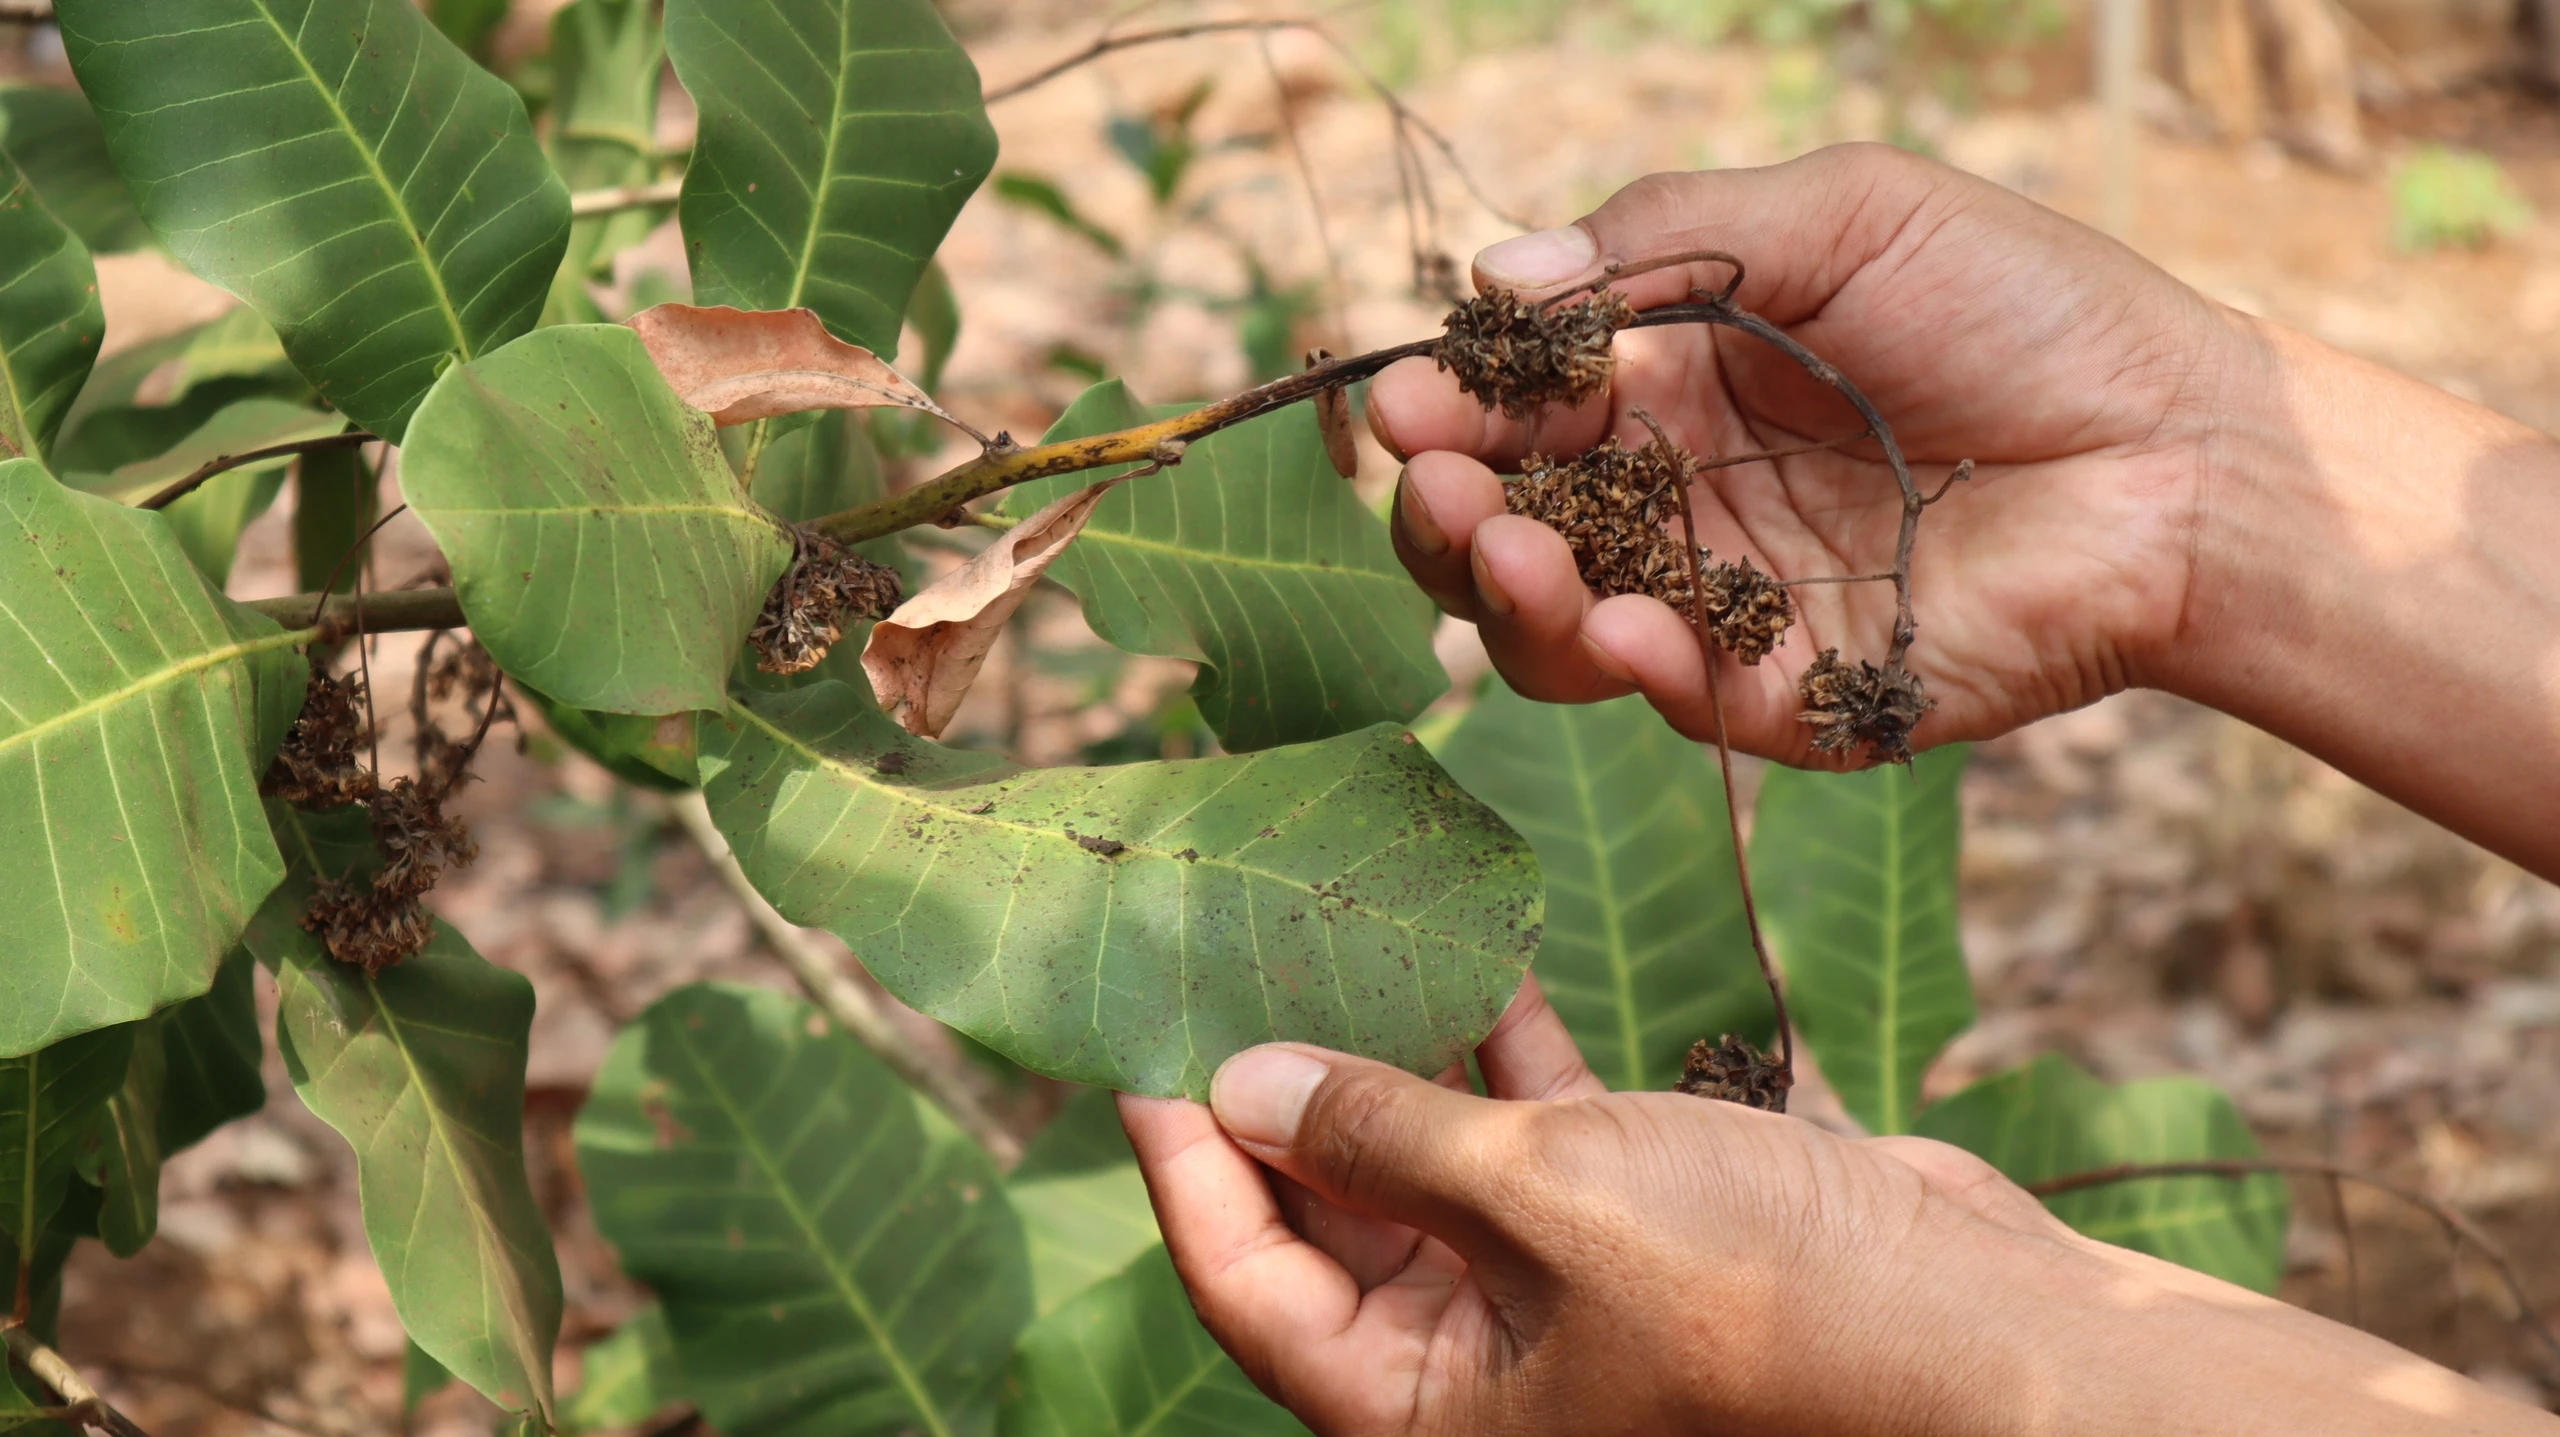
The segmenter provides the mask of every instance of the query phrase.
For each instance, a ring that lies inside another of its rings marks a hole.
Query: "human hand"
[[[1604,265],[1711,247],[1736,253],[1750,267],[1736,302],[1771,319],[1851,378],[1881,409],[1927,490],[1968,457],[1976,475],[1928,512],[1912,566],[1919,641],[1909,661],[1939,705],[1915,735],[1920,746],[1992,735],[2144,680],[2177,630],[2191,587],[2212,442],[2240,375],[2264,368],[2254,330],[2115,242],[1989,183],[1884,146],[1842,146],[1771,168],[1648,177],[1621,191],[1577,227],[1509,240],[1478,257],[1476,283],[1544,297],[1593,279]],[[1574,454],[1613,434],[1632,447],[1646,440],[1640,407],[1701,458],[1779,448],[1857,431],[1851,408],[1762,342],[1726,329],[1687,325],[1620,332],[1610,393],[1578,410],[1547,409],[1523,423],[1484,409],[1427,360],[1408,360],[1378,377],[1368,407],[1377,436],[1409,461],[1394,525],[1399,554],[1445,610],[1478,623],[1498,669],[1526,697],[1580,702],[1640,689],[1687,735],[1712,734],[1703,669],[1684,617],[1645,595],[1591,599],[1561,538],[1530,520],[1506,515],[1495,468],[1515,468],[1525,453]],[[1891,565],[1901,494],[1873,443],[1702,474],[1693,487],[1701,542],[1722,559],[1744,554],[1786,579],[1880,572]],[[1726,716],[1737,747],[1791,762],[1813,762],[1795,680],[1823,648],[1881,660],[1892,636],[1889,584],[1796,587],[1802,624],[1770,660],[1750,669],[1724,661]],[[1618,281],[1640,310],[1724,287],[1727,268],[1699,262]]]
[[[1260,1387],[1325,1437],[1676,1432],[1964,1434],[2170,1432],[2551,1433],[2551,1421],[2373,1338],[2197,1274],[2073,1235],[2023,1191],[1960,1149],[1912,1137],[1845,1141],[1795,1119],[1674,1093],[1606,1094],[1531,981],[1478,1053],[1494,1101],[1469,1096],[1455,1070],[1433,1084],[1376,1063],[1290,1043],[1231,1058],[1215,1078],[1212,1109],[1175,1099],[1119,1099],[1169,1248],[1203,1322]]]

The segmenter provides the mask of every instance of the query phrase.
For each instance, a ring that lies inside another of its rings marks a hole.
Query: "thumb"
[[[1212,1080],[1211,1106],[1220,1124],[1243,1150],[1340,1207],[1418,1229],[1475,1258],[1500,1244],[1496,1214],[1508,1208],[1511,1178],[1519,1172],[1519,1126],[1527,1105],[1506,1104],[1451,1090],[1386,1065],[1292,1042],[1255,1047],[1226,1060]]]

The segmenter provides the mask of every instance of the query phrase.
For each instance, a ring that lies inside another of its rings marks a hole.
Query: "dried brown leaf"
[[[912,734],[936,738],[956,712],[1001,631],[1043,572],[1081,531],[1101,497],[1121,481],[1116,478],[1085,487],[1046,506],[1006,532],[960,568],[927,586],[873,627],[862,660],[879,705]]]
[[[924,411],[967,431],[968,427],[934,402],[925,392],[871,352],[835,338],[810,309],[757,312],[669,303],[639,313],[626,323],[639,334],[665,379],[688,405],[710,413],[718,426],[729,427],[806,410],[903,407]]]

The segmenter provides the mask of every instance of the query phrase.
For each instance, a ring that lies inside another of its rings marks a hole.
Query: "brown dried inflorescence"
[[[1798,717],[1814,729],[1814,748],[1826,752],[1841,752],[1861,742],[1876,762],[1905,762],[1912,756],[1908,738],[1915,724],[1934,707],[1918,677],[1894,662],[1881,667],[1870,662],[1842,663],[1836,649],[1826,649],[1799,680],[1799,693],[1805,707]]]
[[[484,647],[470,639],[438,657],[435,652],[439,635],[430,635],[411,700],[414,751],[421,782],[440,795],[448,795],[460,783],[486,730],[499,718],[515,719],[504,693],[499,669]],[[473,724],[469,740],[456,741],[433,716],[432,703],[449,701],[458,694]]]
[[[793,565],[769,597],[749,636],[762,672],[781,674],[802,673],[816,666],[841,637],[847,617],[881,618],[895,609],[902,598],[902,585],[895,571],[850,552],[824,536],[796,530],[799,548]]]
[[[1796,620],[1796,610],[1788,590],[1771,575],[1755,569],[1747,556],[1737,561],[1711,564],[1701,575],[1706,616],[1718,646],[1735,655],[1745,666],[1755,666],[1783,641],[1785,632]]]
[[[364,741],[365,727],[359,704],[364,690],[357,676],[332,677],[321,664],[313,664],[303,706],[259,787],[262,793],[311,811],[329,811],[363,800],[372,790],[374,776],[357,760],[357,747]]]
[[[1783,1114],[1793,1077],[1784,1066],[1747,1042],[1728,1034],[1716,1045],[1700,1039],[1689,1052],[1674,1091]]]
[[[1455,374],[1462,389],[1488,407],[1498,405],[1510,418],[1522,418],[1549,403],[1577,407],[1606,389],[1613,367],[1612,338],[1635,319],[1635,310],[1621,294],[1605,290],[1574,303],[1549,309],[1499,289],[1458,305],[1444,321],[1445,333],[1432,352],[1439,367]]]
[[[367,798],[371,830],[383,864],[361,888],[352,883],[323,879],[301,920],[303,928],[319,936],[333,959],[375,974],[422,951],[433,934],[433,919],[421,901],[447,869],[468,865],[478,853],[462,822],[443,813],[443,793],[402,776]]]

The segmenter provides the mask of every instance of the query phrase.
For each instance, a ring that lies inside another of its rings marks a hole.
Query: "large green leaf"
[[[165,1048],[167,1077],[159,1113],[158,1144],[163,1154],[176,1154],[230,1121],[261,1109],[266,1092],[261,1070],[262,1042],[252,981],[253,959],[244,949],[236,949],[222,963],[210,991],[164,1011],[156,1019]]]
[[[609,1336],[587,1347],[582,1354],[583,1381],[574,1395],[563,1401],[562,1428],[568,1432],[639,1428],[681,1390],[681,1380],[663,1310],[653,1303],[634,1314]]]
[[[661,999],[615,1041],[576,1128],[579,1161],[599,1228],[618,1250],[625,1271],[658,1293],[690,1396],[715,1428],[765,1437],[843,1437],[920,1431],[948,1437],[991,1430],[998,1381],[1031,1304],[1021,1231],[987,1156],[944,1122],[926,1122],[913,1096],[889,1070],[805,1003],[770,991],[693,985]]]
[[[2153,1078],[2110,1087],[2063,1058],[2047,1055],[2022,1068],[1986,1079],[1922,1112],[1914,1130],[1974,1151],[2021,1185],[2127,1164],[2256,1157],[2261,1150],[2230,1099],[2202,1081],[2183,1077]],[[2047,1208],[2087,1236],[2155,1255],[2263,1292],[2273,1292],[2282,1273],[2289,1200],[2283,1177],[2265,1172],[2241,1178],[2202,1176],[2134,1180],[2048,1197]]]
[[[87,248],[40,203],[26,178],[0,153],[0,457],[46,457],[67,412],[90,373],[103,338],[104,322],[94,266]]]
[[[660,714],[721,706],[728,671],[773,583],[794,552],[786,526],[750,501],[722,454],[710,417],[684,405],[663,380],[638,335],[618,325],[542,329],[444,376],[421,409],[417,435],[403,451],[403,493],[444,549],[475,634],[505,670],[566,705],[621,713]]]
[[[438,373],[451,359],[469,360],[521,333],[535,322],[568,238],[567,191],[541,152],[517,93],[469,60],[407,0],[64,0],[55,7],[72,65],[103,122],[111,152],[153,229],[190,270],[237,293],[273,324],[296,363],[331,404],[367,429],[397,441]]]
[[[1849,1112],[1872,1133],[1906,1132],[1918,1106],[1921,1074],[1947,1041],[1971,1023],[1976,1007],[1958,930],[1959,787],[1968,751],[1958,745],[1921,755],[1910,768],[1887,766],[1847,775],[1770,767],[1759,796],[1750,854],[1762,915],[1786,981],[1791,1019]]]
[[[1546,928],[1534,965],[1544,991],[1598,1074],[1615,1089],[1664,1089],[1676,1082],[1691,1044],[1733,1032],[1759,1042],[1774,1021],[1743,920],[1720,779],[1713,758],[1673,732],[1640,697],[1593,705],[1549,705],[1526,700],[1496,680],[1436,755],[1452,776],[1533,844],[1547,885]]]
[[[234,308],[200,328],[187,332],[183,346],[161,366],[156,366],[128,398],[154,404],[179,402],[201,385],[224,379],[251,378],[281,380],[296,376],[281,340],[260,313],[244,305]]]
[[[1031,1269],[1035,1312],[1044,1317],[1077,1295],[1121,1270],[1139,1253],[1161,1241],[1145,1182],[1133,1160],[1088,1171],[1009,1182],[1009,1190],[1024,1227]]]
[[[312,593],[326,587],[336,592],[352,591],[362,574],[369,534],[379,517],[379,480],[375,470],[360,450],[345,449],[308,452],[295,465],[296,499],[293,511],[293,540],[299,588]]]
[[[137,503],[216,458],[339,433],[345,428],[342,417],[276,398],[246,398],[223,408],[169,449],[102,475],[76,474],[68,477],[73,486],[129,504]],[[242,531],[274,502],[292,456],[280,456],[224,471],[160,511],[191,561],[218,587],[227,582]]]
[[[484,55],[491,35],[508,14],[510,0],[426,0],[425,7],[439,30],[456,45],[473,55]]]
[[[996,137],[985,115],[976,69],[928,0],[668,0],[665,39],[679,77],[698,105],[701,125],[679,208],[699,304],[764,310],[811,307],[838,337],[887,357],[895,354],[909,296],[956,214],[993,165]]]
[[[1032,1138],[1010,1176],[1017,1185],[1038,1178],[1072,1175],[1135,1162],[1135,1155],[1118,1116],[1116,1098],[1108,1088],[1080,1088]]]
[[[1535,856],[1490,811],[1460,790],[1405,733],[1389,727],[1249,756],[1030,771],[993,756],[943,748],[906,735],[850,686],[827,683],[779,696],[748,696],[703,729],[706,799],[750,879],[793,921],[834,930],[894,994],[1022,1064],[1052,1076],[1151,1093],[1202,1097],[1217,1063],[1244,1046],[1283,1038],[1323,1043],[1428,1073],[1446,1065],[1485,1033],[1509,999],[1537,941],[1541,902]]]
[[[1048,573],[1077,594],[1095,632],[1124,651],[1196,659],[1204,665],[1192,691],[1204,717],[1230,751],[1248,751],[1408,720],[1445,689],[1448,681],[1431,648],[1434,609],[1395,558],[1386,529],[1329,466],[1311,408],[1298,406],[1193,443],[1176,469],[1121,486],[1098,504],[1080,537]],[[1092,388],[1054,424],[1043,442],[1081,438],[1153,419],[1116,380]],[[1018,517],[1101,475],[1089,473],[1026,484],[1007,495],[1003,511]]]
[[[35,1052],[0,1061],[0,1232],[10,1239],[12,1269],[30,1260],[39,1237],[65,1198],[82,1146],[90,1139],[102,1112],[123,1079],[133,1047],[135,1025],[125,1024],[74,1036]]]
[[[130,1054],[120,1087],[110,1096],[94,1133],[96,1168],[83,1174],[93,1177],[103,1192],[98,1236],[117,1257],[133,1257],[156,1232],[162,1153],[159,1139],[168,1065],[160,1014],[151,1019],[121,1027],[131,1033]]]
[[[103,129],[85,97],[76,91],[19,84],[0,86],[0,154],[27,178],[41,203],[94,253],[114,253],[140,249],[152,244],[152,235],[108,154]]]
[[[1151,1247],[1117,1276],[1095,1286],[1059,1310],[1046,1315],[1025,1334],[1008,1385],[1000,1430],[1007,1437],[1141,1437],[1145,1434],[1219,1433],[1245,1437],[1305,1433],[1294,1417],[1262,1395],[1202,1327],[1167,1253],[1160,1245]]]
[[[550,55],[555,77],[549,150],[555,167],[574,192],[642,184],[657,177],[655,126],[665,47],[656,7],[647,0],[575,0],[553,18]],[[653,209],[630,209],[616,214],[576,220],[545,317],[550,322],[571,322],[595,307],[584,286],[614,255],[645,238],[662,215]]]
[[[547,1222],[531,1191],[522,1150],[524,1077],[534,997],[525,978],[485,962],[457,933],[439,923],[425,951],[377,975],[333,961],[297,921],[310,896],[310,871],[337,872],[336,853],[364,835],[362,815],[347,813],[316,820],[280,810],[298,871],[258,913],[243,941],[279,981],[277,1042],[304,1105],[345,1137],[356,1153],[365,1230],[402,1322],[417,1346],[504,1408],[552,1411],[551,1358],[562,1312],[562,1289]]]
[[[24,1054],[75,1032],[135,1019],[204,991],[250,915],[283,874],[283,864],[260,813],[255,782],[303,691],[306,670],[284,629],[210,590],[161,518],[62,487],[30,459],[0,464],[0,604],[0,871],[0,1055]]]

